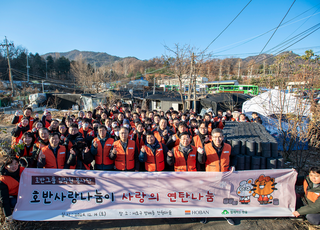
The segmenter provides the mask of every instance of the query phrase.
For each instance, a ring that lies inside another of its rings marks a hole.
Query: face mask
[[[84,124],[84,128],[86,128],[90,125],[87,123],[86,123]]]
[[[128,128],[129,128],[129,124],[124,124],[123,127]]]
[[[116,134],[114,135],[118,137],[119,135],[119,131],[115,131],[114,133]]]

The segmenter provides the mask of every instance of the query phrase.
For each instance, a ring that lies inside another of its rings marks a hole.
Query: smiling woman
[[[9,156],[4,162],[1,168],[0,185],[0,199],[2,203],[3,209],[3,211],[5,215],[7,220],[12,220],[12,208],[14,208],[17,201],[17,198],[19,186],[20,176],[24,168],[19,166],[19,161],[16,157],[12,156]]]

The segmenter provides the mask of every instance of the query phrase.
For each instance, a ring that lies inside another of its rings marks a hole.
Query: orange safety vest
[[[224,142],[224,146],[222,150],[222,155],[221,153],[220,160],[216,150],[212,147],[212,143],[211,142],[205,145],[205,150],[207,158],[206,162],[205,163],[206,167],[206,171],[217,172],[224,172],[228,171],[229,167],[230,157],[231,151],[231,147],[229,144],[225,143]]]
[[[138,134],[136,134],[136,139],[132,141],[136,141],[135,142],[138,149],[138,151],[139,153],[141,149],[144,144],[143,137],[143,136],[142,134],[140,139],[139,141]]]
[[[82,126],[79,131],[82,135],[83,138],[87,138],[84,136],[84,132]],[[93,130],[89,128],[87,132],[87,137],[89,135],[90,137],[92,130],[93,132]]]
[[[308,191],[308,183],[306,179],[305,179],[303,183],[304,191],[307,199],[313,202],[314,204],[316,201],[320,196],[320,194],[318,193]]]
[[[124,152],[124,150],[121,144],[121,141],[119,140],[114,142],[114,147],[117,153],[117,156],[115,160],[115,165],[116,169],[121,170],[129,170],[134,169],[135,165],[135,142],[131,140],[129,140],[128,139],[126,152]]]
[[[218,128],[223,129],[224,127],[222,120],[222,118],[216,117],[214,118],[214,122],[220,122],[218,124]]]
[[[184,155],[183,153],[179,151],[179,146],[177,146],[173,148],[173,150],[175,159],[174,168],[175,171],[197,171],[196,164],[197,160],[196,155],[197,157],[197,151],[196,147],[192,146],[192,151],[189,153],[188,158],[186,163]]]
[[[29,119],[29,127],[31,130],[34,122],[34,118],[30,116]],[[18,123],[20,123],[22,118],[24,117],[24,115],[20,115],[19,118]]]
[[[163,171],[165,167],[163,150],[163,146],[164,145],[160,144],[160,148],[156,150],[155,155],[154,155],[152,151],[149,147],[145,146],[145,148],[147,156],[147,160],[145,163],[145,167],[147,171]]]
[[[176,140],[174,144],[174,147],[178,146],[180,142],[180,140],[177,134],[174,134],[175,137],[176,135]]]
[[[155,130],[154,135],[156,139],[157,139],[159,143],[166,144],[164,139],[157,130],[156,132]]]
[[[131,140],[133,140],[134,133],[133,135],[134,130],[132,128],[128,135],[128,138]]]
[[[197,149],[199,147],[203,148],[203,147],[200,137],[197,135],[193,137],[194,143],[194,145]]]
[[[0,181],[7,185],[10,197],[11,196],[17,196],[18,194],[19,186],[19,182],[10,176],[1,175],[0,177]],[[19,176],[21,176],[21,172],[22,173],[24,169],[25,168],[20,166],[20,169]]]
[[[48,146],[44,146],[46,147],[41,148],[42,152],[46,157],[46,164],[44,168],[50,168],[63,169],[65,164],[66,154],[66,150],[65,146],[59,145],[59,148],[57,153],[57,157],[55,157],[52,150],[48,148],[50,147]]]
[[[94,141],[96,141],[98,145],[97,150],[98,153],[97,154],[95,157],[95,160],[96,164],[103,165],[110,165],[114,163],[114,160],[112,160],[109,158],[109,154],[112,147],[113,142],[114,144],[114,139],[110,138],[107,139],[103,147],[102,146],[100,140],[97,138],[95,138]]]

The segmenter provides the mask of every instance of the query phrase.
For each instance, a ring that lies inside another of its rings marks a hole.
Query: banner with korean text
[[[13,219],[27,221],[37,221],[123,219],[146,218],[217,217],[262,217],[291,216],[295,208],[295,185],[297,174],[294,169],[233,171],[223,173],[207,172],[116,172],[73,170],[39,169],[26,168],[21,176],[18,199],[13,215]]]

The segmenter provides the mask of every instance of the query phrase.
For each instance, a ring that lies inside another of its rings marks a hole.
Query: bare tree
[[[183,106],[183,111],[185,111],[185,99],[183,93],[184,93],[183,89],[184,87],[183,76],[189,73],[190,69],[190,46],[186,45],[180,46],[179,44],[175,44],[175,47],[172,49],[165,45],[165,49],[171,54],[173,54],[173,56],[169,55],[165,55],[165,60],[168,64],[168,69],[172,72],[171,76],[173,76],[178,79],[179,85],[179,89],[178,91],[180,95],[182,104]]]

